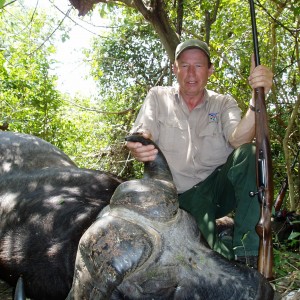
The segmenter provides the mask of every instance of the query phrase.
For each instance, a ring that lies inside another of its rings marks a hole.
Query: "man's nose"
[[[195,75],[195,67],[191,66],[189,66],[188,70],[188,74],[191,75]]]

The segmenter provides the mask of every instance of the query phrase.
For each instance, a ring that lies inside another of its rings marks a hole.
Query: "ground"
[[[10,300],[14,299],[12,297],[12,293],[13,293],[12,289],[9,285],[4,282],[0,280],[0,299],[3,300]]]

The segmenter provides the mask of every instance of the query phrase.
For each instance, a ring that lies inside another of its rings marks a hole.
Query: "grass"
[[[298,248],[296,247],[291,248],[290,245],[275,245],[274,250],[274,266],[273,271],[275,279],[271,282],[276,290],[283,296],[285,296],[292,291],[300,289],[300,257],[299,238],[298,240]]]

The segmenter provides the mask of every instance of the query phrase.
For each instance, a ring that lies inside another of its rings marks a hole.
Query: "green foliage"
[[[0,0],[0,8],[1,10],[4,6],[5,2],[5,0]]]
[[[111,15],[115,15],[119,11],[116,4],[112,2],[107,2],[107,4],[105,5],[99,5],[98,8],[99,16],[102,18],[110,18]]]
[[[20,8],[16,6],[9,11],[13,16],[6,14],[0,19],[0,43],[2,46],[0,53],[0,80],[1,84],[0,97],[0,121],[3,123],[9,123],[9,130],[33,134],[51,142],[62,148],[64,137],[58,134],[60,128],[64,126],[64,122],[59,115],[60,110],[64,105],[61,95],[56,88],[56,76],[50,74],[50,69],[54,62],[50,57],[54,53],[55,49],[51,43],[49,37],[55,25],[53,18],[48,18],[45,14],[41,14],[31,11],[26,14]]]
[[[119,24],[113,29],[108,38],[104,40],[100,39],[95,39],[91,50],[86,51],[87,58],[91,63],[93,77],[97,81],[102,97],[106,97],[108,93],[112,95],[116,93],[125,93],[126,89],[138,85],[145,88],[156,85],[159,80],[161,74],[160,70],[167,67],[168,61],[164,53],[161,43],[153,33],[150,26],[141,22],[140,18],[124,19],[124,23]]]
[[[86,50],[87,60],[91,66],[91,73],[93,77],[97,82],[100,96],[96,100],[97,111],[101,111],[101,122],[103,126],[95,128],[99,136],[103,138],[102,149],[99,154],[102,159],[100,166],[105,169],[127,177],[140,176],[141,169],[141,165],[128,160],[128,153],[124,146],[124,137],[129,133],[137,114],[149,88],[158,84],[166,83],[167,77],[161,76],[168,68],[169,61],[163,50],[160,42],[149,25],[143,22],[140,16],[131,12],[130,16],[120,21],[117,15],[115,23],[109,35],[106,39],[94,39],[93,48]]]
[[[274,277],[275,279],[271,282],[274,286],[276,291],[277,291],[283,295],[285,295],[294,290],[299,289],[300,283],[300,271],[299,252],[293,252],[289,250],[284,246],[283,246],[278,249],[274,248]]]
[[[274,256],[274,278],[276,278],[273,283],[277,291],[284,295],[293,290],[299,288],[300,284],[300,264],[299,259],[300,233],[296,230],[299,230],[299,218],[295,215],[288,215],[285,221],[282,217],[282,219],[275,219],[272,224],[273,234]]]

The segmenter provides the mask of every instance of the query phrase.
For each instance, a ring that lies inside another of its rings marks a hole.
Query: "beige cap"
[[[210,62],[210,52],[208,46],[205,42],[195,39],[190,39],[186,41],[181,43],[176,47],[175,56],[175,61],[183,51],[194,48],[202,50],[208,57],[208,58]]]

